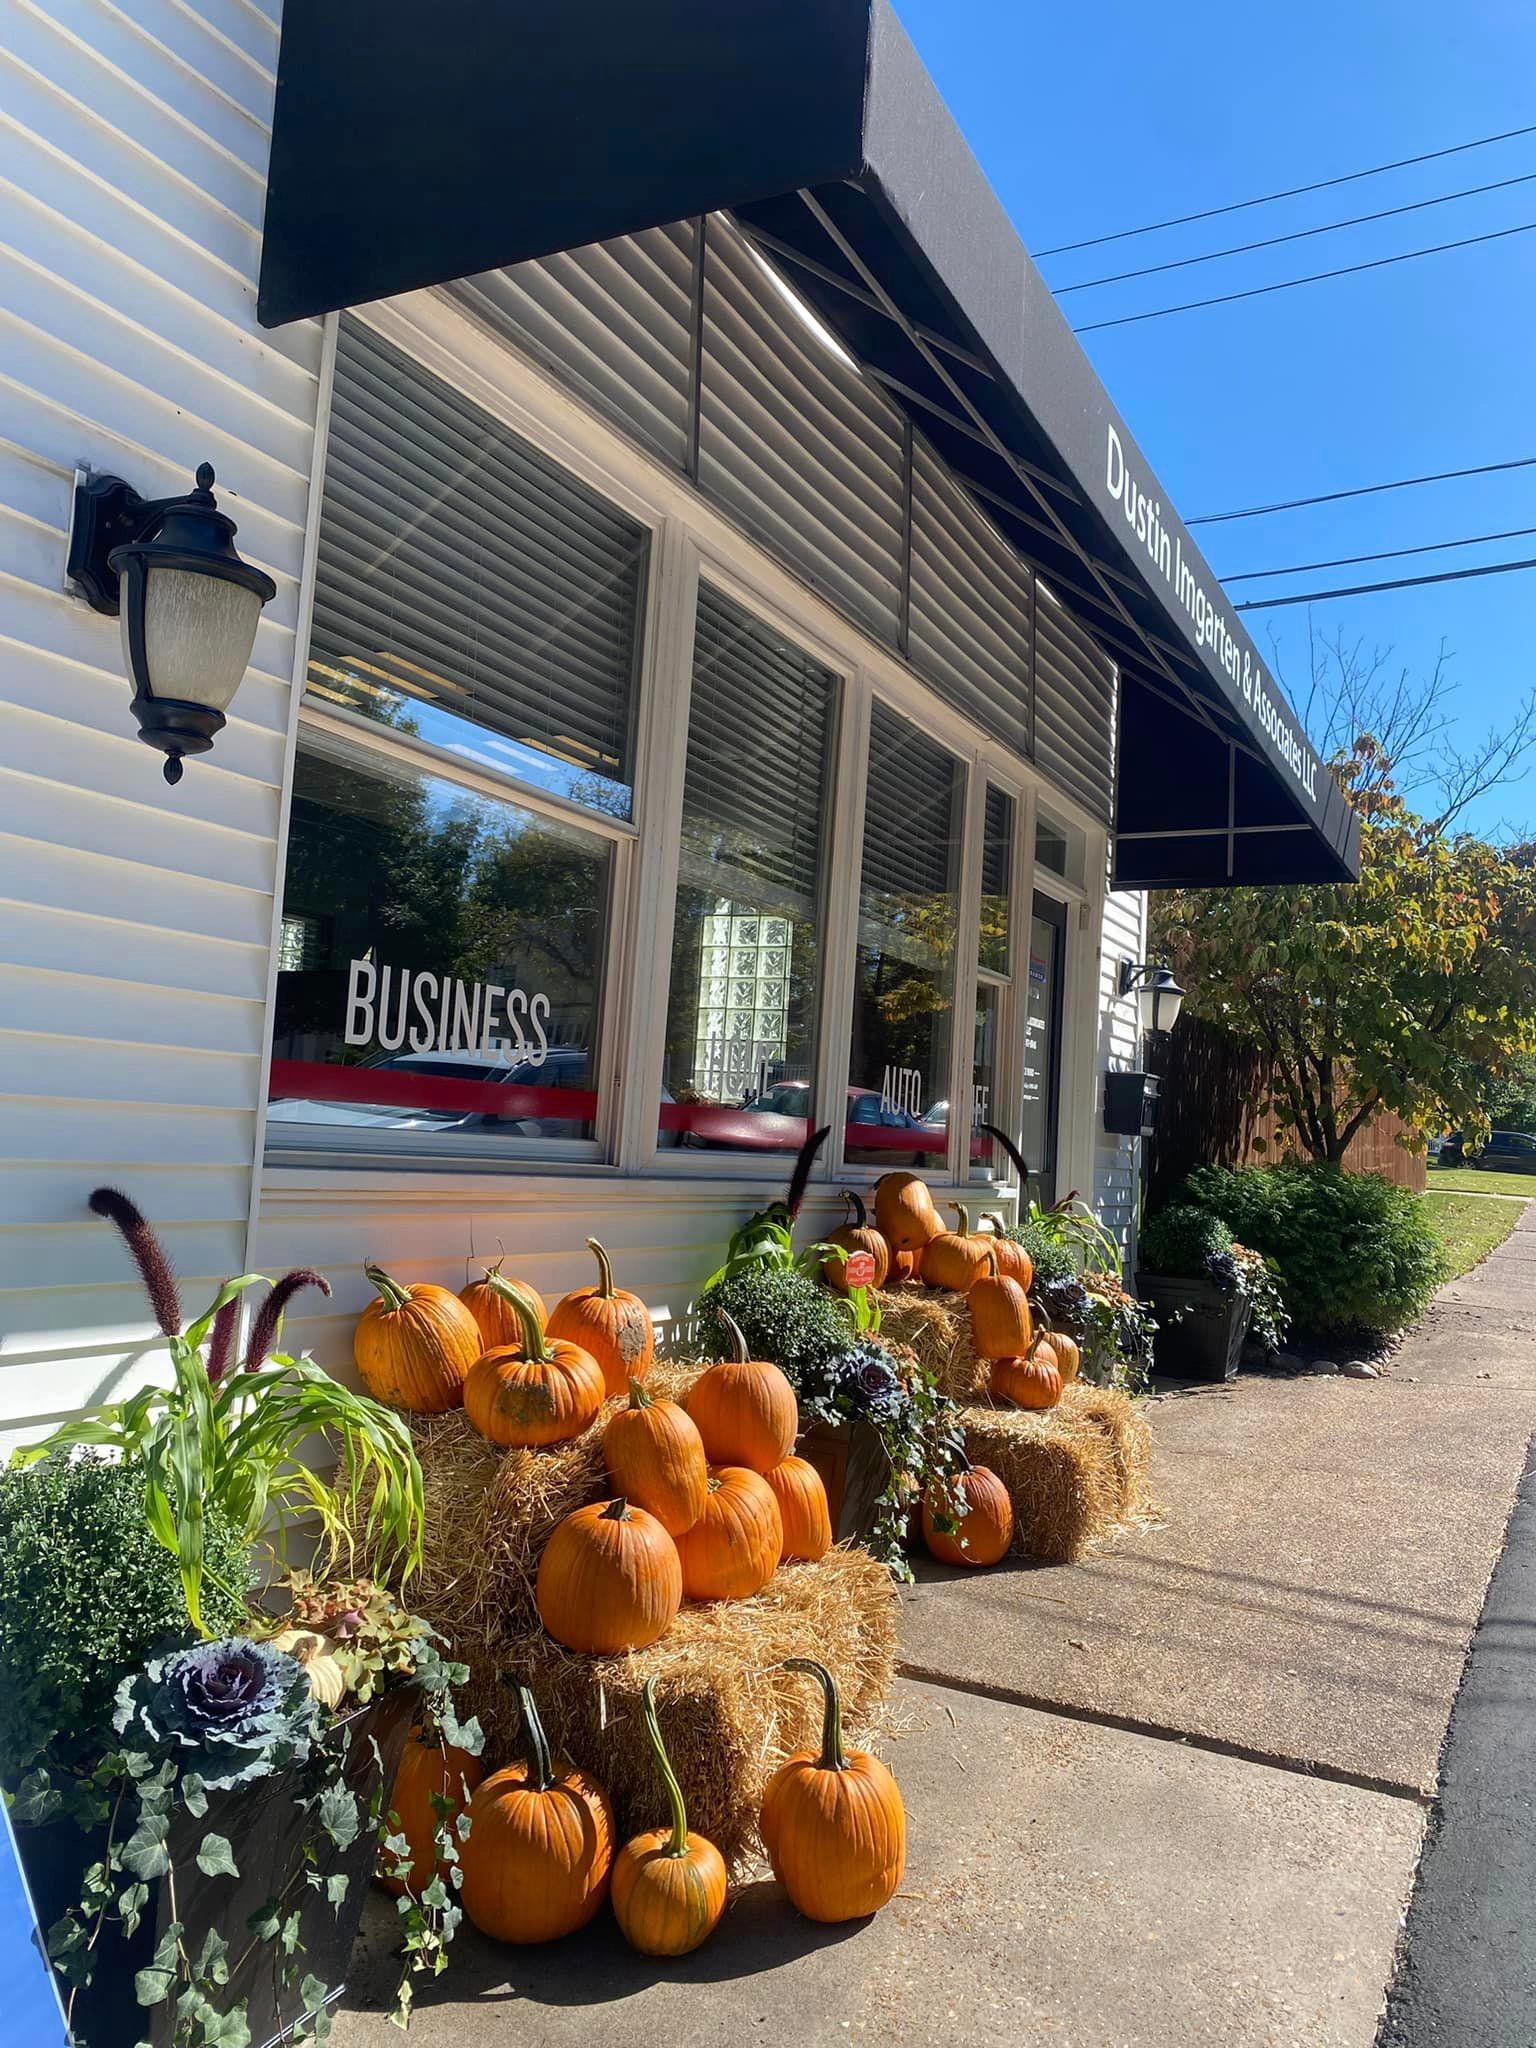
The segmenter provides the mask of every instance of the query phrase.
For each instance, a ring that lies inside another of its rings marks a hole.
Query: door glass
[[[990,1182],[1006,1171],[1006,1163],[992,1139],[980,1128],[983,1124],[999,1122],[1000,1104],[997,1099],[998,1064],[1003,1008],[1008,992],[1002,985],[984,983],[978,987],[973,1070],[972,1128],[970,1146],[970,1179]]]
[[[1053,1200],[1059,1085],[1065,910],[1052,900],[1037,895],[1031,920],[1025,1017],[1022,1110],[1023,1153],[1033,1179],[1041,1184],[1030,1191],[1036,1200]]]

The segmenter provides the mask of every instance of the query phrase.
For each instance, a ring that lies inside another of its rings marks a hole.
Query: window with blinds
[[[804,1139],[810,1112],[819,980],[821,898],[827,774],[835,746],[836,676],[757,618],[706,586],[700,589],[690,701],[677,898],[660,1121],[661,1144],[695,1143],[737,1151],[793,1151]]]
[[[981,899],[978,964],[988,974],[1004,977],[1010,973],[1010,922],[1015,821],[1015,800],[1004,791],[989,785],[985,795],[981,879]]]
[[[341,320],[321,521],[308,686],[310,693],[609,815],[629,817],[633,792],[633,713],[649,535],[647,531],[352,317]]]

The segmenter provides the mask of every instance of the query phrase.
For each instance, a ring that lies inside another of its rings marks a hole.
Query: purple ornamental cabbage
[[[194,1772],[209,1790],[224,1789],[280,1772],[305,1761],[320,1732],[316,1706],[304,1670],[292,1657],[246,1638],[212,1641],[148,1662],[140,1674],[121,1682],[113,1722],[127,1749],[143,1748],[175,1759],[179,1772]]]
[[[853,1349],[834,1361],[838,1395],[873,1422],[894,1420],[902,1412],[907,1397],[899,1377],[887,1355],[875,1346],[864,1345]]]

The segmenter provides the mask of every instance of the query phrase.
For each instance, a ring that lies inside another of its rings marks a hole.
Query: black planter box
[[[817,1470],[826,1488],[834,1542],[862,1542],[873,1530],[876,1510],[889,1478],[890,1466],[882,1439],[872,1425],[863,1421],[833,1424],[816,1420],[803,1429],[794,1450]]]
[[[1156,1376],[1217,1382],[1235,1378],[1252,1313],[1247,1298],[1239,1291],[1224,1292],[1207,1279],[1189,1279],[1137,1272],[1136,1285],[1139,1298],[1151,1307],[1158,1324],[1154,1353]]]
[[[209,1929],[217,1929],[231,1951],[227,2005],[246,2003],[253,2048],[277,2048],[312,2011],[298,1995],[297,1981],[312,1975],[326,1984],[326,2006],[339,1998],[374,1868],[378,1836],[367,1815],[381,1789],[386,1805],[420,1695],[411,1685],[387,1694],[342,1720],[330,1740],[346,1739],[343,1780],[358,1802],[358,1837],[343,1851],[322,1834],[313,1867],[319,1883],[302,1885],[293,1903],[300,1916],[294,1985],[286,1989],[276,1978],[273,1947],[250,1936],[246,1921],[288,1886],[300,1860],[309,1820],[293,1803],[297,1772],[209,1796],[208,1813],[198,1820],[179,1810],[169,1833],[177,1913],[186,1928],[184,1945],[196,1957]],[[165,2048],[174,2024],[174,2000],[146,2009],[135,1999],[134,1972],[147,1966],[172,1915],[168,1880],[157,1880],[135,1937],[108,1936],[100,1945],[93,1983],[74,2000],[74,2036],[80,2048],[125,2048],[141,2040]],[[66,1821],[16,1832],[43,1934],[79,1901],[84,1871],[104,1854],[105,1832],[85,1833]],[[210,1831],[228,1839],[240,1875],[208,1877],[196,1867],[196,1850]],[[345,1897],[333,1907],[324,1881],[335,1874],[348,1877]]]

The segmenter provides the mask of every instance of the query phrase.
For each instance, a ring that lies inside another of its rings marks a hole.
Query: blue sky
[[[896,0],[903,21],[1031,251],[1274,190],[1536,122],[1536,8],[1527,0],[1482,0],[1453,10],[1422,0],[1299,0],[1280,11],[1193,0],[1169,8],[1116,0],[1053,9],[1012,0]],[[1089,334],[1084,345],[1184,517],[1536,453],[1536,233],[1269,297]],[[1462,736],[1514,715],[1536,681],[1536,571],[1319,604],[1314,625],[1383,648],[1416,673],[1432,666],[1443,638],[1452,655]],[[1218,576],[1536,524],[1536,467],[1195,531]],[[1536,220],[1536,182],[1296,244],[1063,298],[1075,323],[1273,281]],[[1244,213],[1041,262],[1052,287],[1536,171],[1536,134]],[[1536,538],[1231,588],[1239,598],[1536,556]],[[1246,615],[1296,698],[1306,669],[1306,607]],[[1485,800],[1469,824],[1536,826],[1536,775]]]

